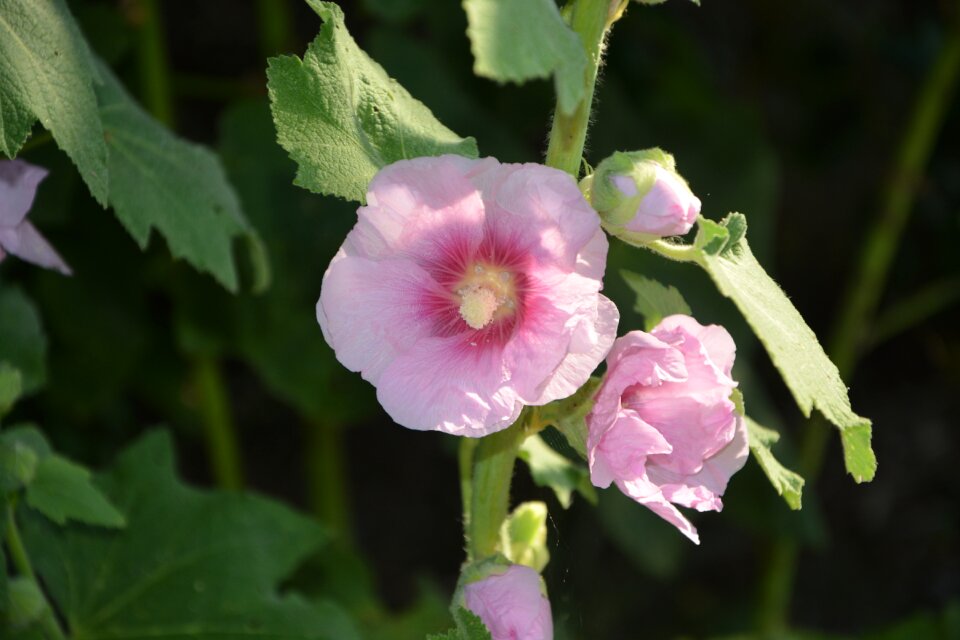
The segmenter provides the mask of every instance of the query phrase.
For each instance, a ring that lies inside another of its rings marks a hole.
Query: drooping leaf
[[[586,460],[586,450],[587,428],[585,420],[593,405],[593,396],[601,383],[601,378],[591,377],[576,393],[569,397],[549,404],[543,407],[540,414],[542,421],[554,425],[566,438],[571,447]]]
[[[0,0],[0,148],[7,157],[14,157],[26,140],[34,123],[38,119],[75,164],[94,197],[102,205],[106,205],[108,192],[107,150],[93,86],[99,79],[90,51],[64,0]]]
[[[128,526],[122,532],[74,525],[59,528],[43,518],[24,512],[23,529],[26,544],[51,598],[70,625],[71,635],[90,638],[139,637],[214,640],[255,636],[266,639],[352,640],[358,637],[350,621],[333,604],[313,604],[296,595],[276,593],[276,584],[323,542],[324,534],[317,524],[272,501],[248,495],[200,491],[185,486],[175,476],[172,449],[168,436],[153,432],[122,454],[110,471],[97,477],[97,484],[126,515]]]
[[[858,483],[873,480],[877,464],[870,444],[871,422],[853,412],[846,388],[835,365],[828,358],[813,332],[781,289],[764,270],[753,255],[745,237],[746,223],[742,214],[731,214],[719,226],[724,227],[723,232],[712,232],[714,237],[724,237],[723,244],[707,243],[698,260],[711,276],[721,293],[733,300],[766,349],[804,415],[808,417],[815,407],[840,430],[847,470]],[[702,223],[705,229],[718,224]]]
[[[464,0],[463,4],[468,18],[467,32],[475,59],[474,72],[478,75],[496,80],[522,83],[528,80],[554,76],[559,108],[566,114],[572,113],[585,95],[584,75],[588,64],[587,54],[580,38],[564,21],[554,0]]]
[[[174,257],[185,259],[197,269],[209,273],[228,290],[237,291],[238,282],[232,250],[233,239],[243,237],[249,241],[248,247],[256,247],[255,234],[245,219],[234,190],[227,180],[219,160],[210,150],[180,139],[148,115],[129,95],[106,65],[100,63],[98,68],[104,82],[97,90],[103,124],[109,150],[110,183],[109,200],[121,222],[141,248],[146,248],[153,228],[163,235]],[[253,267],[265,269],[259,260],[252,259]],[[266,277],[262,272],[254,276],[258,281]]]
[[[760,425],[748,417],[744,417],[748,429],[750,450],[779,495],[783,497],[791,509],[797,510],[801,509],[802,495],[802,489],[805,481],[800,475],[782,466],[780,462],[775,458],[771,450],[772,445],[778,441],[780,436],[777,432]]]
[[[576,464],[554,450],[538,434],[527,438],[521,446],[518,456],[528,464],[534,482],[539,486],[548,487],[553,490],[559,502],[565,509],[571,505],[573,491],[578,491],[589,501],[595,504],[597,499],[595,489],[590,482],[588,470],[581,465]]]
[[[461,138],[437,121],[428,108],[413,97],[360,49],[347,31],[342,10],[333,3],[307,0],[323,21],[322,29],[302,59],[295,56],[282,56],[269,59],[268,86],[279,143],[299,165],[295,183],[312,191],[364,202],[368,182],[381,167],[401,159],[450,153],[477,157],[476,142],[471,138]]]
[[[36,466],[36,470],[32,480],[27,486],[26,503],[56,523],[62,525],[71,520],[99,526],[119,528],[125,525],[123,514],[118,511],[92,482],[90,473],[87,469],[56,454],[52,454],[40,459]]]
[[[46,339],[42,329],[39,315],[33,303],[18,289],[0,286],[0,362],[5,362],[19,371],[22,393],[28,394],[38,389],[46,381]]]
[[[621,275],[630,287],[636,294],[636,301],[634,309],[644,317],[645,330],[650,331],[665,317],[676,314],[692,315],[691,309],[677,289],[672,286],[666,286],[653,279],[622,269]]]
[[[22,377],[18,369],[4,361],[0,361],[0,418],[7,414],[20,396],[22,391]]]

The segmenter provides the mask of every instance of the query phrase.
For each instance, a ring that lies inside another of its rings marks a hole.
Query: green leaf
[[[16,577],[9,580],[8,587],[9,608],[7,613],[9,625],[15,628],[23,628],[38,620],[45,609],[46,603],[43,595],[35,581],[26,577]]]
[[[585,94],[584,76],[588,65],[588,59],[582,40],[564,21],[554,0],[464,0],[463,4],[468,18],[468,35],[475,60],[474,71],[477,75],[500,81],[524,82],[531,79],[548,77],[554,74],[559,107],[564,114],[572,114]]]
[[[569,397],[546,405],[540,411],[540,417],[543,422],[551,424],[563,433],[571,447],[586,460],[586,448],[587,428],[585,420],[593,405],[593,396],[602,382],[600,378],[591,377],[576,393]]]
[[[94,90],[98,77],[89,49],[63,0],[0,0],[0,149],[9,157],[14,157],[28,137],[34,122],[38,119],[75,164],[94,197],[102,205],[106,205],[108,189],[107,153]]]
[[[664,317],[676,314],[692,315],[692,311],[678,290],[672,286],[666,286],[654,280],[626,270],[621,270],[621,274],[628,285],[636,294],[636,301],[634,309],[644,317],[645,329],[650,332]]]
[[[153,228],[163,235],[174,257],[184,259],[201,271],[209,273],[228,290],[237,291],[238,281],[231,245],[236,237],[254,237],[254,233],[244,217],[238,199],[227,179],[217,156],[207,148],[181,140],[148,115],[128,94],[106,65],[99,63],[99,71],[105,82],[96,89],[109,152],[110,182],[109,201],[121,222],[142,249],[146,248]],[[259,270],[254,279],[265,278],[263,263],[256,258],[257,244],[254,238],[247,245],[254,255],[251,263]]]
[[[793,510],[801,510],[802,490],[805,481],[800,475],[782,466],[774,456],[771,450],[772,445],[778,441],[780,437],[776,431],[763,427],[748,417],[744,417],[748,429],[750,450],[777,492]]]
[[[248,495],[193,490],[175,478],[172,448],[168,435],[152,433],[123,453],[110,471],[97,477],[97,484],[127,516],[127,529],[117,531],[77,526],[58,527],[26,510],[22,528],[28,549],[43,582],[74,637],[99,638],[121,637],[186,638],[193,640],[218,640],[253,636],[289,640],[354,640],[358,636],[349,620],[333,604],[313,604],[296,595],[276,593],[276,584],[325,540],[319,525],[272,501]]]
[[[44,383],[46,376],[46,340],[41,325],[39,314],[31,301],[18,289],[0,287],[0,360],[19,370],[21,378],[21,390],[23,394],[29,394],[38,389]]]
[[[38,460],[38,455],[28,446],[23,443],[7,437],[5,432],[0,437],[0,494],[5,495],[18,490],[22,487],[29,485],[35,477]]]
[[[461,138],[437,121],[427,107],[415,99],[359,48],[347,31],[341,9],[333,3],[308,0],[309,4],[323,20],[323,26],[302,60],[294,55],[270,58],[268,69],[268,86],[279,143],[299,165],[295,183],[314,192],[335,195],[360,202],[364,201],[368,183],[380,168],[401,159],[450,153],[477,157],[476,142],[471,138]]]
[[[547,546],[547,523],[548,511],[545,503],[537,501],[520,503],[504,521],[501,527],[501,547],[505,555],[511,562],[528,566],[541,573],[549,561],[550,555]]]
[[[6,362],[0,362],[0,418],[7,414],[20,396],[22,391],[22,377],[20,373],[17,369]]]
[[[840,430],[847,470],[857,482],[871,481],[875,474],[877,462],[870,445],[871,422],[853,412],[846,388],[836,367],[824,352],[815,335],[783,292],[755,259],[745,237],[746,224],[742,214],[731,214],[721,224],[729,240],[739,237],[736,243],[725,242],[719,249],[712,242],[705,245],[717,249],[714,254],[704,249],[699,259],[723,295],[732,299],[765,347],[805,416],[809,417],[815,407]],[[700,218],[701,229],[708,229],[717,224]]]
[[[559,502],[566,510],[572,502],[572,491],[578,491],[591,503],[596,504],[596,491],[590,482],[588,470],[581,465],[576,464],[554,450],[537,434],[527,438],[521,446],[518,456],[528,464],[534,482],[539,486],[548,487],[554,491]]]
[[[27,487],[26,496],[27,504],[62,526],[68,520],[74,520],[88,524],[109,527],[125,527],[125,518],[96,487],[91,481],[90,473],[87,469],[56,454],[52,454],[41,459],[37,465],[34,477]]]
[[[492,640],[491,634],[487,629],[482,620],[472,612],[463,607],[459,607],[455,613],[455,617],[459,631],[459,638],[462,640]]]

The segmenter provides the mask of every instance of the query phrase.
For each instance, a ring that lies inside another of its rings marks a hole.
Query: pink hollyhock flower
[[[591,202],[601,216],[608,231],[628,242],[638,244],[666,236],[687,234],[700,212],[701,202],[692,192],[686,182],[677,172],[674,157],[658,148],[634,152],[616,152],[602,162],[587,183]]]
[[[731,476],[743,466],[749,451],[744,420],[736,411],[730,396],[737,384],[730,376],[736,348],[727,330],[717,325],[703,326],[688,316],[676,315],[665,318],[649,333],[634,330],[616,341],[607,360],[608,370],[587,419],[588,433],[587,447],[592,483],[601,488],[614,483],[626,494],[670,522],[697,544],[697,531],[673,504],[703,510],[722,510],[721,497]]]
[[[358,210],[358,221],[326,271],[316,313],[324,334],[340,362],[376,386],[379,401],[395,422],[410,428],[478,437],[503,429],[515,421],[524,405],[541,405],[570,395],[583,384],[612,346],[619,317],[616,307],[600,293],[608,245],[597,218],[580,193],[574,180],[564,172],[534,164],[502,164],[491,158],[472,160],[455,155],[400,161],[382,169],[370,183],[366,205]]]
[[[9,253],[29,262],[48,268],[55,269],[67,275],[71,273],[69,267],[52,247],[25,218],[33,202],[38,184],[48,175],[46,170],[19,160],[0,160],[0,262]]]
[[[511,565],[505,572],[491,575],[481,580],[465,585],[464,590],[466,608],[481,618],[494,640],[553,640],[552,612],[549,600],[541,589],[540,575],[532,568],[521,565]]]

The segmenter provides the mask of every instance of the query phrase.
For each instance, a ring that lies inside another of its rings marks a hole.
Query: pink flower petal
[[[531,568],[521,565],[511,565],[504,573],[491,575],[479,581],[467,584],[464,588],[464,598],[466,607],[480,618],[491,634],[492,640],[553,640],[552,614],[549,601],[541,591],[539,574]]]
[[[30,222],[24,221],[13,228],[0,228],[0,245],[9,253],[23,260],[43,267],[57,270],[65,275],[71,275],[71,270],[65,262],[50,244],[39,233]]]
[[[0,160],[0,228],[14,228],[23,221],[31,207],[39,184],[48,174],[47,170],[41,167],[35,166],[21,160]]]

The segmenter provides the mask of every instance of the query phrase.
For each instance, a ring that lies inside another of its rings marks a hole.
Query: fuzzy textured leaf
[[[676,314],[692,315],[692,311],[678,290],[672,286],[665,286],[657,281],[623,269],[620,273],[628,285],[636,294],[636,300],[634,309],[644,317],[645,329],[650,332],[664,317]]]
[[[46,381],[46,338],[43,332],[39,314],[33,304],[19,289],[5,288],[0,284],[0,362],[5,362],[20,372],[20,393],[27,394],[36,391]]]
[[[869,420],[855,414],[852,410],[846,387],[836,367],[828,358],[813,332],[784,293],[756,260],[745,238],[746,224],[742,214],[731,214],[720,225],[726,228],[727,238],[714,252],[702,251],[699,260],[724,295],[732,299],[765,347],[805,416],[809,417],[813,408],[817,409],[840,430],[847,470],[857,482],[871,481],[874,477],[877,463],[870,445],[871,425]]]
[[[123,453],[110,471],[97,477],[97,483],[127,515],[128,527],[121,532],[73,525],[61,528],[25,510],[22,527],[27,547],[48,591],[75,638],[162,638],[182,640],[218,640],[253,636],[270,640],[352,640],[358,637],[350,621],[334,605],[309,603],[300,596],[276,593],[276,584],[325,540],[319,525],[276,503],[249,495],[199,491],[185,486],[176,478],[170,437],[154,432]]]
[[[518,455],[529,466],[532,478],[538,486],[547,487],[553,490],[562,507],[566,509],[572,504],[572,491],[578,491],[591,503],[596,504],[597,499],[596,492],[589,478],[589,473],[586,468],[576,464],[554,450],[538,435],[529,436],[523,443]]]
[[[85,468],[54,453],[41,458],[37,464],[32,480],[27,486],[26,497],[27,504],[42,513],[55,523],[62,525],[69,520],[73,520],[91,525],[119,528],[125,525],[123,514],[119,512],[91,481],[90,472]]]
[[[361,202],[365,199],[367,185],[380,168],[401,159],[450,153],[474,157],[478,154],[473,138],[461,138],[438,121],[425,105],[414,98],[358,47],[346,29],[342,10],[333,3],[308,0],[308,4],[323,20],[322,29],[302,59],[295,56],[282,56],[269,59],[268,86],[279,143],[299,165],[295,183],[312,191]]]
[[[559,108],[566,114],[572,113],[585,94],[584,76],[588,63],[587,55],[581,39],[564,21],[554,0],[464,0],[463,4],[468,18],[467,32],[475,59],[474,71],[477,75],[500,81],[524,82],[531,79],[554,76]]]
[[[748,417],[744,417],[748,429],[750,450],[779,495],[783,497],[792,510],[800,510],[802,501],[802,489],[805,481],[800,475],[784,467],[773,455],[771,448],[779,439],[779,434],[775,431],[760,425]]]
[[[0,0],[0,148],[7,157],[14,157],[28,137],[34,122],[38,119],[75,164],[95,199],[103,205],[107,203],[108,185],[107,153],[94,90],[98,77],[89,48],[63,0]]]
[[[256,236],[243,215],[239,201],[223,170],[218,157],[207,148],[180,139],[152,118],[132,99],[109,69],[101,63],[98,68],[104,82],[97,89],[101,116],[109,150],[110,185],[109,200],[121,222],[141,248],[146,248],[154,227],[164,237],[174,257],[184,259],[201,271],[209,273],[228,290],[237,291],[238,279],[232,251],[233,240],[238,237],[252,239]],[[259,260],[252,259],[254,267],[264,268]],[[257,272],[255,279],[259,280],[266,276]],[[256,239],[249,246],[256,247]]]

